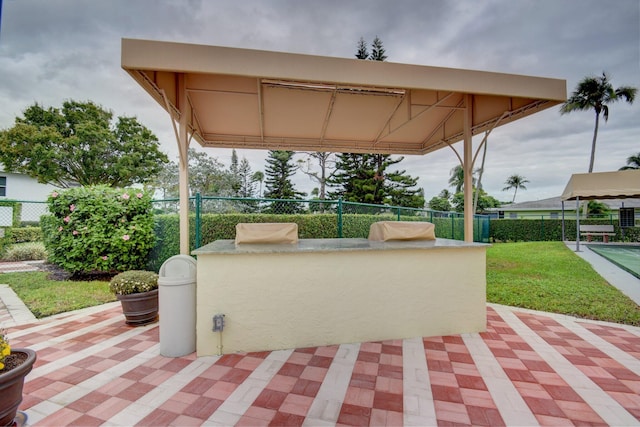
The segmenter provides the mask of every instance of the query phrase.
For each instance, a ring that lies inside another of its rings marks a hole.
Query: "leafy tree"
[[[507,186],[502,189],[502,191],[507,191],[513,188],[515,189],[513,198],[512,203],[515,201],[516,195],[519,188],[526,190],[525,184],[530,182],[524,177],[516,174],[509,176],[505,183]]]
[[[192,148],[188,150],[188,167],[190,194],[194,195],[197,193],[207,196],[230,196],[235,195],[233,188],[233,179],[231,173],[224,169],[224,165],[215,158],[210,156],[204,152],[199,152]],[[170,161],[158,175],[152,184],[155,191],[162,191],[162,198],[173,198],[179,196],[178,182],[179,168],[176,162]]]
[[[489,208],[499,207],[501,204],[501,202],[493,197],[487,194],[483,189],[479,189],[479,193],[478,202],[475,213],[480,214],[485,212]],[[456,212],[464,212],[464,192],[459,192],[454,195],[452,202],[452,206]],[[474,197],[476,191],[478,191],[475,187],[473,190]]]
[[[433,210],[447,212],[451,211],[452,207],[450,202],[453,196],[447,189],[443,189],[438,196],[433,197],[429,202],[429,208]]]
[[[192,195],[198,193],[207,196],[230,196],[234,195],[234,181],[230,172],[225,170],[223,164],[219,162],[216,158],[210,156],[204,152],[199,152],[191,148],[188,150],[189,166],[189,180],[190,192]]]
[[[587,77],[580,81],[572,94],[563,104],[560,109],[561,115],[575,111],[582,111],[594,109],[595,115],[595,123],[591,149],[591,153],[588,173],[593,171],[595,156],[596,143],[599,125],[599,120],[601,113],[606,123],[609,115],[609,105],[621,99],[623,99],[631,105],[634,100],[637,88],[629,86],[622,86],[615,89],[609,80],[609,77],[603,72],[602,77]]]
[[[638,153],[627,158],[626,163],[627,161],[627,165],[620,168],[619,170],[635,170],[640,169],[640,152],[638,152]]]
[[[290,151],[275,150],[270,150],[266,162],[267,164],[265,169],[266,181],[266,190],[265,197],[275,199],[300,199],[306,194],[296,190],[291,180],[298,168],[293,162],[293,158],[294,152]],[[270,205],[269,211],[276,213],[296,213],[301,211],[300,205],[293,203],[275,202]]]
[[[85,186],[103,184],[114,187],[124,187],[139,183],[145,184],[154,180],[168,161],[167,156],[160,151],[157,137],[134,117],[120,116],[113,122],[113,113],[90,101],[81,102],[71,100],[63,103],[62,108],[45,108],[37,103],[24,110],[23,117],[16,117],[14,126],[0,132],[0,160],[7,170],[28,175],[42,182],[65,188],[77,184]]]
[[[587,205],[587,211],[589,216],[600,217],[607,216],[611,211],[610,207],[604,203],[596,200],[590,200]]]
[[[303,159],[299,160],[300,170],[314,181],[319,184],[317,199],[324,200],[326,197],[326,187],[332,177],[336,173],[335,164],[335,158],[334,153],[328,152],[313,152],[315,153],[308,153],[306,165]],[[311,170],[310,162],[313,158],[318,164],[319,168],[319,172]],[[329,171],[332,164],[334,167],[333,171]]]
[[[431,210],[440,211],[446,212],[451,211],[451,204],[449,200],[449,199],[438,196],[436,196],[429,200],[429,207]]]

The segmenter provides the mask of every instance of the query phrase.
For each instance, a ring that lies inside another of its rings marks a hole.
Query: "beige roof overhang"
[[[185,111],[189,133],[204,147],[246,148],[304,151],[355,152],[400,154],[425,154],[462,140],[466,94],[472,95],[471,132],[475,135],[561,103],[566,99],[566,80],[489,72],[254,50],[134,39],[122,39],[122,66],[177,122]],[[181,87],[186,91],[187,110],[181,103]]]
[[[625,170],[621,171],[573,174],[566,186],[561,198],[563,201],[570,200],[616,199],[631,198],[640,198],[640,170]]]

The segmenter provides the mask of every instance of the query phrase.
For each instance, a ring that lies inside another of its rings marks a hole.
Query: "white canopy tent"
[[[472,136],[554,106],[566,100],[566,80],[487,72],[392,63],[155,41],[122,39],[122,67],[171,115],[180,151],[181,253],[188,253],[188,224],[187,149],[192,138],[205,147],[252,148],[258,149],[397,154],[423,154],[464,141],[462,154],[453,148],[464,170],[465,206],[465,241],[473,241],[472,182],[473,164],[480,148],[473,152]]]
[[[564,201],[576,200],[576,211],[578,213],[580,201],[608,199],[640,198],[640,170],[621,170],[623,171],[573,174],[567,184],[561,197],[562,201],[563,217],[563,241],[564,239]],[[579,233],[579,214],[576,214],[576,250],[579,250],[579,244],[580,240]]]

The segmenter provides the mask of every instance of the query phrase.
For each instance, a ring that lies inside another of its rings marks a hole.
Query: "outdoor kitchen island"
[[[192,252],[197,257],[196,324],[196,347],[198,356],[321,346],[346,343],[447,335],[485,331],[486,322],[486,244],[443,239],[412,241],[373,241],[362,238],[302,239],[295,243],[263,244],[237,244],[232,240],[217,240]],[[224,328],[222,332],[213,332],[213,316],[224,314]]]

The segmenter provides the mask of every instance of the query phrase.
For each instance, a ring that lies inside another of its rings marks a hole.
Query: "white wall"
[[[45,202],[50,193],[58,188],[52,185],[38,183],[36,179],[30,177],[25,175],[7,172],[0,170],[0,177],[6,177],[6,196],[0,196],[0,200],[11,200],[41,202]],[[38,221],[41,215],[47,212],[47,205],[43,203],[23,203],[21,221]],[[2,211],[0,214],[0,226],[6,226],[11,224],[12,220],[11,212]]]

